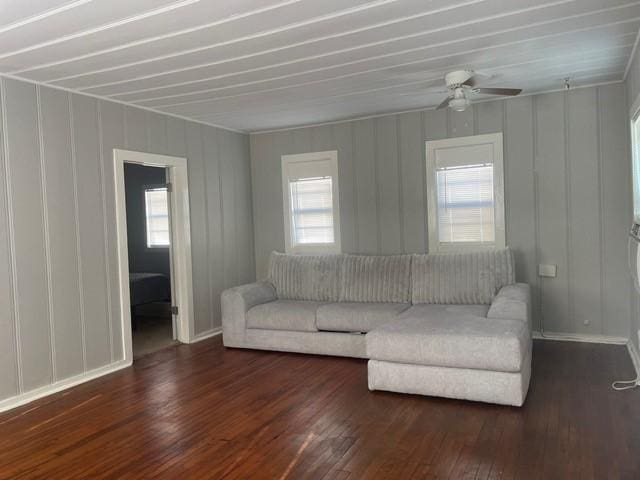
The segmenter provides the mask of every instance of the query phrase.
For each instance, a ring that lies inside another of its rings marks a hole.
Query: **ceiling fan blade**
[[[477,79],[475,75],[471,77],[466,81],[461,85],[463,85],[474,88],[477,84]]]
[[[478,88],[474,89],[474,93],[479,94],[495,95],[508,96],[514,96],[519,95],[522,91],[522,89],[504,88]]]
[[[466,81],[462,85],[474,88],[478,85],[479,82],[483,80],[487,80],[493,77],[493,75],[480,71],[474,71],[472,76]]]
[[[451,99],[451,97],[448,97],[435,109],[438,110],[448,107],[449,103],[449,102]]]

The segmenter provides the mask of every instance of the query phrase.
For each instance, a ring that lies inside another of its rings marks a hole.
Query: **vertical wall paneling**
[[[147,128],[147,143],[149,151],[152,153],[166,154],[168,146],[167,139],[167,117],[153,112],[145,112]]]
[[[187,156],[186,148],[185,129],[185,121],[174,117],[167,117],[167,124],[166,132],[167,138],[167,154],[174,156],[183,157]]]
[[[280,155],[337,148],[340,167],[340,191],[344,251],[373,254],[426,251],[427,225],[426,219],[427,201],[424,167],[424,141],[457,136],[503,132],[505,163],[505,208],[507,241],[515,253],[518,280],[529,283],[533,293],[534,328],[554,332],[624,336],[628,334],[632,306],[626,271],[626,237],[630,207],[628,203],[628,163],[624,88],[621,84],[557,93],[478,103],[463,113],[431,110],[250,136],[253,179],[256,264],[258,271],[265,271],[269,251],[284,249],[281,203]],[[558,277],[541,279],[537,275],[538,262],[558,265]]]
[[[6,144],[5,125],[6,121],[5,108],[5,83],[0,79],[0,111],[2,111],[2,122],[0,122],[0,239],[0,331],[4,332],[0,337],[0,398],[12,397],[20,392],[20,376],[18,344],[19,338],[14,306],[14,278],[12,266],[12,251],[11,236],[13,230],[9,195],[10,181],[6,164]]]
[[[186,123],[186,142],[188,161],[188,175],[190,200],[192,257],[204,261],[194,261],[192,270],[193,280],[194,314],[194,332],[206,331],[211,328],[210,314],[211,310],[211,297],[209,279],[209,266],[207,224],[207,212],[206,207],[207,195],[201,126],[197,124]]]
[[[449,137],[457,137],[474,135],[474,112],[476,111],[476,107],[467,109],[463,112],[458,112],[448,109],[445,110],[449,118]]]
[[[504,152],[506,241],[513,250],[517,266],[517,280],[529,284],[532,289],[532,299],[534,328],[539,331],[539,279],[537,273],[537,237],[536,226],[537,210],[535,186],[536,182],[534,167],[534,114],[532,97],[524,97],[496,103],[504,103]]]
[[[102,102],[96,102],[97,114],[98,150],[100,171],[100,194],[102,202],[103,235],[106,291],[107,309],[107,321],[109,332],[109,339],[111,362],[115,359],[113,328],[114,306],[112,302],[112,283],[111,266],[109,256],[111,250],[109,240],[109,230],[107,206],[107,196],[106,192],[107,186],[107,182],[105,176],[105,166],[103,133],[101,109]],[[111,205],[115,207],[115,203]],[[118,310],[116,305],[116,312]]]
[[[282,203],[280,189],[269,188],[274,184],[273,178],[268,181],[258,180],[264,178],[270,171],[275,170],[280,174],[280,164],[271,158],[273,150],[272,146],[277,134],[272,135],[258,135],[250,137],[252,157],[254,152],[259,152],[263,161],[251,163],[254,240],[256,267],[256,277],[260,279],[265,278],[267,272],[270,249],[275,248],[279,245],[284,245],[284,236],[280,242],[277,237],[282,235],[282,229],[268,226],[270,221],[274,221],[278,224],[283,224],[283,220],[278,222],[274,217],[282,212]],[[280,193],[280,200],[276,199]]]
[[[116,249],[117,239],[115,212],[115,198],[113,148],[125,148],[124,111],[124,106],[115,103],[102,101],[98,103],[100,114],[99,118],[101,151],[101,160],[103,177],[105,222],[106,232],[108,284],[109,288],[111,327],[113,359],[118,360],[124,358],[122,339],[122,325],[119,313],[120,305],[118,270],[118,261]]]
[[[357,180],[354,164],[353,133],[353,128],[352,123],[333,125],[331,136],[333,140],[332,146],[325,149],[328,150],[338,150],[339,195],[341,230],[341,244],[343,252],[349,253],[357,251],[357,214],[355,194],[357,190],[356,185]]]
[[[251,183],[246,181],[250,176],[249,142],[247,136],[234,134],[235,152],[235,169],[234,174],[235,186],[234,190],[236,206],[235,212],[236,222],[236,247],[237,283],[242,284],[247,283],[253,280],[255,276],[255,261],[253,253],[252,225],[252,210]]]
[[[97,101],[88,97],[72,95],[72,101],[74,128],[80,232],[80,252],[82,267],[83,297],[85,318],[92,321],[85,321],[87,368],[92,369],[111,363],[111,339],[108,298],[106,294],[108,287],[106,265],[106,241],[102,227],[104,220],[103,202],[100,194],[102,190]]]
[[[637,298],[628,270],[627,253],[627,234],[632,221],[632,199],[629,128],[628,117],[619,115],[619,111],[627,108],[623,84],[599,87],[600,129],[601,195],[602,203],[601,207],[603,228],[602,243],[602,279],[604,287],[603,296],[603,333],[610,335],[626,336],[629,322],[632,326],[629,337],[637,343],[637,331],[640,326],[633,320],[629,297]],[[614,285],[618,288],[608,288]]]
[[[204,166],[205,170],[208,248],[209,264],[209,284],[211,301],[210,328],[220,325],[219,313],[220,309],[220,294],[225,287],[226,279],[231,276],[230,272],[233,267],[232,246],[233,239],[231,236],[225,244],[225,235],[228,229],[233,235],[233,229],[225,223],[233,220],[231,211],[225,213],[222,192],[222,185],[230,190],[234,187],[231,181],[221,182],[221,176],[222,172],[221,163],[224,156],[230,163],[228,137],[229,133],[202,127],[204,150],[206,154]],[[230,176],[225,175],[225,178],[232,179],[233,171]]]
[[[570,265],[571,286],[570,293],[571,310],[570,317],[574,322],[569,331],[600,334],[603,330],[601,323],[602,315],[601,266],[601,233],[603,229],[602,222],[599,161],[600,149],[598,113],[598,89],[579,89],[568,93],[567,97],[568,169],[568,193],[570,197],[568,218],[570,226],[570,241],[568,250]]]
[[[12,404],[32,391],[98,368],[107,367],[124,358],[120,308],[115,210],[113,148],[121,148],[188,157],[195,322],[191,335],[207,333],[221,324],[219,295],[224,287],[255,280],[249,137],[107,101],[5,78],[0,82],[0,141],[0,331],[0,405]],[[223,247],[223,226],[229,234]],[[220,150],[224,152],[221,166]]]
[[[378,253],[392,254],[401,252],[403,248],[403,235],[401,211],[401,185],[399,181],[398,141],[397,116],[388,116],[375,119],[376,131],[375,141],[376,153],[376,169],[378,212],[378,232],[379,244]]]
[[[374,254],[378,252],[379,245],[378,236],[378,225],[379,221],[376,185],[376,165],[374,121],[370,119],[357,121],[354,124],[354,162],[357,178],[357,185],[356,198],[358,215],[357,217],[358,239],[357,252],[368,254]]]
[[[40,99],[40,118],[42,163],[46,187],[46,204],[49,205],[47,222],[49,241],[51,303],[56,374],[56,378],[64,378],[83,373],[83,344],[80,308],[79,279],[77,264],[78,252],[77,248],[73,169],[71,150],[71,122],[68,103],[68,96],[65,92],[41,88]]]
[[[420,253],[425,251],[426,218],[424,214],[424,199],[425,189],[423,159],[422,123],[420,111],[399,115],[397,120],[398,134],[398,158],[401,175],[400,181],[402,198],[400,213],[402,219],[403,239],[403,253]]]
[[[13,256],[16,299],[15,308],[20,327],[19,333],[23,388],[25,392],[52,382],[51,334],[49,320],[49,292],[47,278],[47,259],[45,247],[43,202],[41,188],[42,176],[40,158],[37,103],[35,86],[11,80],[5,80],[6,96],[5,95],[7,121],[5,134],[7,138],[7,174],[11,185],[10,189],[14,240]]]
[[[125,134],[126,148],[130,150],[149,152],[149,146],[148,142],[149,134],[147,126],[147,120],[146,111],[127,106],[124,107],[125,113],[124,123],[125,127]]]
[[[545,330],[565,332],[571,331],[572,322],[570,318],[569,299],[568,242],[568,205],[566,171],[567,164],[566,157],[567,153],[565,111],[566,104],[564,92],[540,96],[536,98],[536,166],[538,191],[539,239],[540,263],[557,264],[557,278],[544,278],[541,284],[541,295],[543,296],[542,325]]]

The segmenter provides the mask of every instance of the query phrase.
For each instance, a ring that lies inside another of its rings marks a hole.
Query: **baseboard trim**
[[[120,361],[82,373],[66,379],[60,380],[52,384],[40,387],[0,401],[0,413],[29,403],[41,398],[70,388],[89,381],[131,366],[131,361],[121,360]]]
[[[194,343],[199,342],[206,339],[222,334],[222,327],[217,327],[210,330],[203,332],[192,337],[189,343]]]
[[[567,341],[574,342],[593,343],[627,345],[629,341],[627,337],[621,337],[601,335],[577,334],[572,334],[553,332],[543,332],[534,331],[532,335],[534,339],[540,339],[556,341]]]

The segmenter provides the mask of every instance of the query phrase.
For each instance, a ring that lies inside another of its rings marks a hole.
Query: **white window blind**
[[[146,235],[147,239],[147,247],[151,248],[164,247],[168,247],[170,243],[168,200],[167,187],[159,187],[157,188],[150,188],[145,190]]]
[[[437,169],[438,227],[439,243],[491,243],[495,242],[493,164],[488,164],[459,166]]]
[[[325,244],[334,242],[333,215],[332,182],[331,177],[320,177],[318,178],[304,178],[290,181],[291,220],[293,240],[295,244]]]

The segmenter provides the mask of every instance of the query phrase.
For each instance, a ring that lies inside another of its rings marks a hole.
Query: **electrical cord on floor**
[[[616,381],[611,384],[612,388],[617,391],[621,391],[626,390],[633,389],[640,385],[640,378],[637,377],[636,379],[627,381]]]

